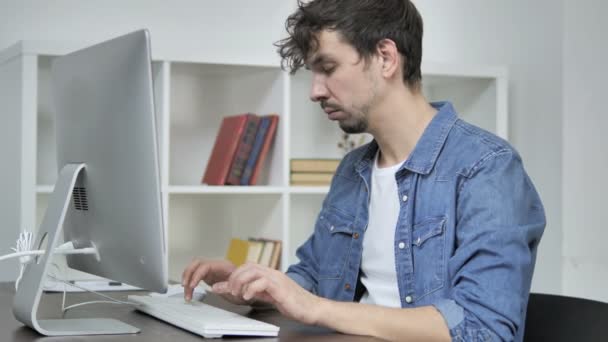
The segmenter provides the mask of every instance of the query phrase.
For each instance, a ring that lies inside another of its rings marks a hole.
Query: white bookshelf
[[[312,232],[315,220],[328,187],[293,187],[289,185],[289,159],[294,158],[338,158],[343,155],[336,145],[342,133],[337,125],[329,121],[318,105],[309,101],[310,77],[304,69],[293,77],[276,65],[254,65],[235,57],[230,63],[167,54],[153,56],[153,75],[160,147],[163,209],[169,238],[169,270],[171,279],[178,281],[183,268],[194,256],[223,257],[231,237],[265,237],[283,240],[282,269],[295,261],[295,250]],[[88,45],[51,42],[20,42],[0,52],[0,98],[4,106],[2,116],[4,125],[0,125],[0,156],[5,163],[0,174],[3,189],[0,213],[6,223],[0,230],[1,251],[8,250],[20,230],[35,228],[39,225],[56,178],[54,119],[50,104],[49,74],[52,59]],[[261,114],[276,113],[280,118],[274,145],[270,151],[258,186],[204,186],[200,182],[223,116],[246,112]],[[443,65],[423,63],[423,89],[431,100],[447,99],[453,102],[464,119],[508,138],[507,73],[504,67]],[[16,266],[0,268],[0,281],[14,279]]]

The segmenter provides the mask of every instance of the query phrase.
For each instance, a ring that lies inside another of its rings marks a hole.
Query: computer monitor
[[[51,73],[52,96],[56,118],[57,154],[59,176],[37,236],[37,244],[47,252],[26,268],[15,299],[13,309],[15,316],[22,322],[45,335],[69,335],[135,333],[138,329],[112,319],[79,319],[37,320],[36,313],[44,280],[62,229],[65,241],[71,241],[75,248],[95,247],[97,255],[67,255],[67,263],[72,268],[156,292],[167,292],[167,236],[163,221],[162,212],[158,140],[155,118],[149,35],[145,29],[54,59]]]

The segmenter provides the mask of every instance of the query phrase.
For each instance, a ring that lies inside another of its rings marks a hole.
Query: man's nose
[[[328,95],[327,86],[326,88],[325,82],[322,78],[322,77],[315,75],[313,75],[310,94],[310,100],[314,102],[323,101],[321,100],[327,99]]]

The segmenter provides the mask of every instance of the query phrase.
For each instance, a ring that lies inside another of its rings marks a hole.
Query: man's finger
[[[213,292],[220,294],[227,293],[229,293],[228,282],[226,281],[221,281],[214,284],[213,284],[211,288]]]
[[[249,262],[247,262],[236,269],[232,272],[228,278],[229,283],[232,279],[233,279],[237,277],[243,272],[247,271],[254,268],[259,265]]]
[[[182,275],[182,285],[184,288],[184,296],[186,300],[190,300],[191,296],[192,296],[192,292],[189,286],[193,273],[201,263],[202,261],[199,259],[195,259],[187,266]]]
[[[201,262],[201,260],[199,259],[195,259],[185,268],[182,274],[182,284],[185,288],[190,282],[190,279],[194,271],[198,266]]]
[[[251,299],[257,295],[257,294],[265,292],[270,282],[267,278],[258,278],[252,282],[247,285],[246,289],[243,294],[243,299],[247,300],[247,301]]]
[[[228,286],[233,296],[242,296],[243,292],[245,286],[256,279],[264,276],[263,272],[254,267],[248,267],[239,271],[235,276],[231,276],[228,281]]]
[[[202,263],[193,273],[189,283],[189,288],[193,288],[197,286],[199,282],[205,278],[208,272],[210,267],[209,264],[203,263]]]
[[[204,277],[206,276],[209,269],[209,264],[201,263],[195,271],[194,271],[187,284],[184,288],[185,292],[185,299],[190,300],[192,296],[193,290]]]

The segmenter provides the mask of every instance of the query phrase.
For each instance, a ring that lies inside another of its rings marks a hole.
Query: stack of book
[[[296,186],[326,186],[330,184],[334,174],[340,162],[340,159],[291,159],[290,164],[290,184]]]
[[[232,238],[226,255],[226,259],[230,261],[237,266],[239,266],[247,262],[252,262],[275,269],[279,269],[280,263],[281,248],[282,244],[280,240],[276,240],[259,238],[250,238],[247,240]]]
[[[260,116],[251,113],[229,116],[224,118],[219,130],[201,182],[208,185],[253,185],[257,184],[260,172],[273,141],[278,124],[279,116],[275,114]]]

